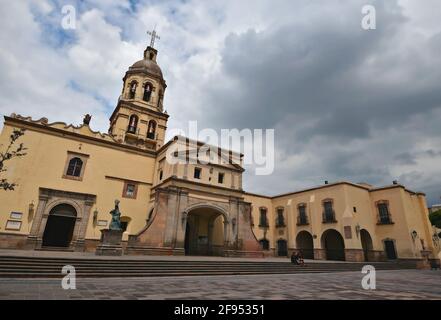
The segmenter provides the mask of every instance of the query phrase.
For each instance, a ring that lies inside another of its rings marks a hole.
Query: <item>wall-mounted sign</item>
[[[351,226],[344,226],[344,234],[346,239],[352,239],[352,235]]]
[[[107,220],[98,220],[97,222],[97,226],[103,226],[103,227],[107,226]]]
[[[23,215],[21,212],[11,212],[10,217],[12,219],[21,220]]]
[[[13,230],[17,231],[21,229],[21,225],[22,223],[21,221],[9,220],[8,220],[6,224],[5,230]]]

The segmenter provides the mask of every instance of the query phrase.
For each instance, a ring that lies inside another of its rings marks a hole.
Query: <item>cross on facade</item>
[[[155,39],[160,39],[160,38],[157,34],[154,28],[152,32],[151,31],[147,31],[147,34],[151,35],[151,39],[150,46],[151,47],[153,48],[154,46]]]

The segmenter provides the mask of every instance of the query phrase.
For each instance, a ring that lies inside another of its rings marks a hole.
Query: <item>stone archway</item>
[[[360,229],[360,238],[364,256],[364,260],[367,261],[371,260],[370,255],[370,253],[373,249],[373,244],[372,239],[369,233],[366,229],[362,229],[361,231]]]
[[[302,252],[304,258],[307,259],[314,259],[314,253],[313,238],[311,234],[307,231],[300,231],[297,236],[296,239],[296,248]]]
[[[195,206],[187,210],[186,211],[186,219],[185,232],[184,249],[185,255],[196,255],[219,256],[224,256],[226,233],[227,216],[222,210],[213,206],[202,205],[200,206]]]
[[[52,228],[53,222],[57,225],[57,220],[61,221],[61,218],[56,218],[58,210],[60,205],[68,206],[72,207],[75,213],[72,235],[68,246],[63,245],[62,247],[78,251],[83,251],[85,243],[85,236],[92,205],[95,203],[96,197],[95,195],[72,192],[43,188],[39,188],[39,200],[36,212],[32,224],[29,236],[27,237],[26,249],[37,249],[43,246],[51,245],[52,241],[47,242],[49,238],[48,234]],[[70,229],[67,228],[68,225],[73,225],[68,223],[64,232],[70,233]]]
[[[338,260],[345,261],[345,249],[344,240],[341,234],[337,231],[333,229],[327,229],[322,235],[321,240],[322,248],[325,249],[326,255],[326,260]]]
[[[77,213],[76,209],[72,206],[66,203],[62,203],[57,205],[50,210],[44,232],[42,242],[42,246],[49,247],[69,247],[71,242],[76,221]]]

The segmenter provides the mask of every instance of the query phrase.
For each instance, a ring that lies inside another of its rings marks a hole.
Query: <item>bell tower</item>
[[[166,85],[162,72],[156,61],[158,52],[153,46],[155,38],[159,38],[155,31],[151,32],[152,38],[150,45],[145,49],[143,59],[136,62],[131,66],[124,76],[122,92],[117,105],[110,118],[110,122],[109,133],[119,142],[136,146],[142,148],[154,150],[158,149],[164,144],[166,125],[168,117],[167,113],[163,109],[163,102]]]

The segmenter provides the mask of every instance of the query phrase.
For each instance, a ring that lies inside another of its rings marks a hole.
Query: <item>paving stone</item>
[[[377,271],[377,290],[364,290],[361,286],[361,281],[364,275],[359,272],[351,272],[319,274],[271,275],[210,276],[146,278],[77,278],[77,290],[63,290],[59,279],[0,279],[0,299],[155,299],[159,300],[170,299],[194,300],[199,299],[218,299],[222,300],[235,299],[380,299],[441,299],[441,271],[401,270],[397,271]]]

